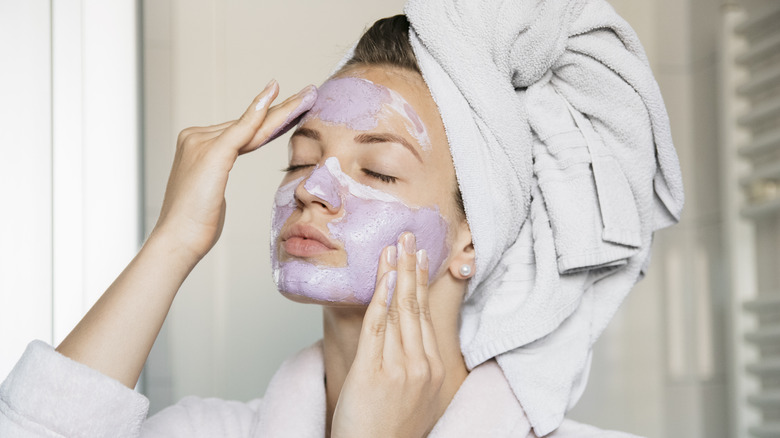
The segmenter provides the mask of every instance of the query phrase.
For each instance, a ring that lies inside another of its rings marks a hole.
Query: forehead
[[[394,68],[362,67],[348,70],[325,82],[318,90],[318,98],[302,123],[315,118],[332,125],[340,125],[356,131],[368,131],[377,128],[381,120],[383,125],[390,124],[405,131],[417,142],[424,151],[430,149],[432,143],[446,142],[443,126],[437,108],[422,78],[418,73]]]
[[[345,125],[351,129],[363,131],[374,129],[377,125],[377,117],[384,105],[391,102],[392,97],[389,89],[365,79],[353,77],[342,77],[329,80],[318,89],[318,98],[309,112],[308,117],[316,117],[326,122]]]

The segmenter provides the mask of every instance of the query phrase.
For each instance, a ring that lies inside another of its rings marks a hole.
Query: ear
[[[462,220],[458,226],[457,234],[454,241],[451,251],[451,258],[448,266],[448,270],[455,279],[466,280],[474,275],[475,267],[475,252],[472,240],[470,229],[466,220]],[[466,276],[461,270],[464,265],[470,267],[470,271]]]

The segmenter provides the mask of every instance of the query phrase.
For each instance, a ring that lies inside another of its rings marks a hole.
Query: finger
[[[240,154],[250,152],[266,144],[286,132],[291,128],[296,125],[304,113],[311,109],[317,97],[317,89],[312,84],[302,90],[297,94],[289,98],[284,102],[269,109],[267,117],[248,144],[239,151]]]
[[[417,252],[417,271],[416,276],[417,292],[417,296],[420,312],[420,320],[422,343],[426,355],[429,359],[439,359],[440,355],[431,316],[428,295],[429,290],[428,285],[428,278],[429,274],[428,263],[428,256],[426,250],[422,249]]]
[[[204,141],[220,136],[224,131],[237,123],[241,119],[221,123],[221,124],[204,127],[196,127],[190,128],[191,135],[197,136],[199,140]],[[255,149],[268,141],[263,142],[262,139],[270,135],[264,134],[263,129],[258,129],[253,138],[248,142],[248,146],[246,146],[239,151],[240,155]],[[284,108],[289,107],[288,103],[299,97],[300,93],[290,97],[279,105],[271,108],[267,111],[271,116],[267,115],[267,119],[272,122],[280,108]],[[308,107],[299,103],[295,110],[288,116],[288,120],[294,118],[301,114],[304,110],[308,110]],[[263,109],[263,102],[260,102],[254,107]],[[251,145],[259,145],[255,147],[251,147]],[[273,133],[270,136],[277,135]],[[304,88],[304,92],[308,89]],[[289,122],[286,119],[285,123]],[[282,128],[280,126],[277,130]]]
[[[215,125],[213,125],[200,128],[198,132],[211,132],[220,131],[220,132],[237,122],[237,120],[232,120],[230,121],[225,122]]]
[[[180,133],[177,140],[177,147],[181,147],[186,141],[195,140],[198,142],[206,141],[216,137],[222,133],[225,129],[234,124],[237,120],[233,120],[214,125],[203,127],[190,127],[183,130]]]
[[[211,131],[203,131],[197,132],[190,134],[190,138],[199,143],[202,143],[211,140],[220,136],[225,130],[225,128]]]
[[[391,259],[395,259],[395,247],[388,247],[383,251],[378,270],[382,271],[384,266],[384,273],[378,274],[375,291],[365,313],[358,346],[357,357],[372,362],[381,360],[384,346],[386,324],[387,304],[388,298],[395,286],[396,278],[396,271],[392,267]]]
[[[393,293],[388,295],[387,306],[385,340],[383,353],[383,357],[385,361],[393,366],[401,366],[405,357],[401,335],[399,300],[399,281],[404,275],[408,275],[408,272],[403,272],[401,263],[405,255],[405,251],[402,243],[404,235],[409,233],[404,233],[399,237],[395,252],[397,256],[395,286]]]
[[[377,273],[377,278],[375,286],[375,291],[380,287],[382,279],[385,273],[396,269],[397,261],[397,247],[393,245],[385,248],[380,256]],[[388,307],[394,291],[394,288],[389,291],[385,302],[386,308]]]
[[[401,337],[404,352],[407,358],[414,360],[426,360],[425,351],[423,347],[420,320],[420,310],[417,295],[417,270],[416,243],[415,236],[411,233],[404,233],[400,241],[402,248],[398,250],[402,253],[398,262],[398,276],[396,293]]]
[[[200,127],[196,126],[183,129],[179,134],[177,140],[177,148],[183,145],[186,140],[195,135],[198,135],[204,132],[210,132],[216,129],[223,129],[233,123],[235,121],[231,121],[217,125],[205,127]]]
[[[266,87],[252,102],[247,109],[237,121],[225,129],[222,134],[220,143],[236,151],[247,144],[253,137],[265,119],[270,104],[278,95],[280,85],[273,79]]]

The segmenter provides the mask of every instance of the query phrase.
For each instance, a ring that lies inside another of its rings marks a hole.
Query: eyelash
[[[286,173],[295,172],[302,169],[315,166],[312,164],[306,164],[304,165],[291,165],[284,169],[282,171]]]
[[[365,174],[369,176],[380,180],[386,183],[396,183],[397,179],[397,177],[390,176],[374,172],[368,169],[363,168],[362,170]]]
[[[393,176],[390,176],[378,173],[365,168],[361,170],[368,176],[373,178],[378,179],[386,183],[396,183],[398,178]],[[291,165],[284,169],[282,171],[288,173],[295,172],[304,168],[313,167],[313,164],[306,164],[304,165]]]

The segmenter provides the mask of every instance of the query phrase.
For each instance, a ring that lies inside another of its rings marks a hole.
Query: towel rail
[[[769,154],[773,152],[780,151],[780,127],[776,128],[776,129],[768,131],[761,135],[754,138],[751,142],[740,147],[738,151],[741,156],[747,158],[755,159],[763,155]]]
[[[748,401],[751,404],[762,409],[776,409],[780,408],[780,390],[768,390],[756,395],[749,396]]]
[[[746,113],[737,119],[738,123],[746,127],[755,127],[755,126],[768,121],[780,115],[780,99],[774,99],[755,106]],[[780,50],[780,46],[778,46],[778,50]]]
[[[760,346],[777,345],[780,340],[780,326],[769,326],[771,327],[762,328],[746,334],[745,336],[745,340]]]
[[[780,390],[775,387],[780,374],[780,291],[776,289],[775,278],[780,282],[780,268],[772,258],[769,248],[780,235],[780,3],[769,1],[744,2],[734,1],[724,8],[724,37],[722,41],[723,126],[721,133],[723,141],[724,214],[728,240],[732,292],[731,317],[733,364],[732,408],[735,415],[735,425],[731,435],[739,438],[754,437],[780,437],[780,422],[776,421],[780,402]]]
[[[739,179],[739,184],[745,188],[749,188],[753,184],[762,180],[773,179],[780,179],[780,160],[776,163],[772,163],[764,167],[757,170],[750,175],[745,176]]]
[[[758,314],[770,312],[780,312],[780,296],[771,293],[771,290],[762,294],[763,296],[753,300],[744,303],[743,307],[746,311]]]
[[[734,33],[748,37],[750,37],[764,30],[780,20],[780,10],[770,10],[766,12],[758,11],[741,22],[734,27]]]
[[[751,204],[742,208],[740,213],[743,218],[755,220],[764,217],[775,214],[780,210],[780,198],[779,198],[757,204]]]
[[[736,63],[747,66],[762,60],[775,54],[780,47],[780,35],[776,35],[771,37],[762,39],[757,43],[736,58]]]
[[[774,422],[772,423],[765,423],[764,425],[751,427],[748,429],[751,435],[757,438],[780,438],[780,422]]]
[[[737,87],[737,92],[746,97],[754,97],[770,87],[780,85],[780,64],[778,65],[772,65],[755,74],[741,86]]]
[[[770,359],[766,359],[760,360],[754,363],[748,364],[746,368],[749,373],[756,375],[760,377],[775,377],[780,376],[780,358],[774,358]]]

